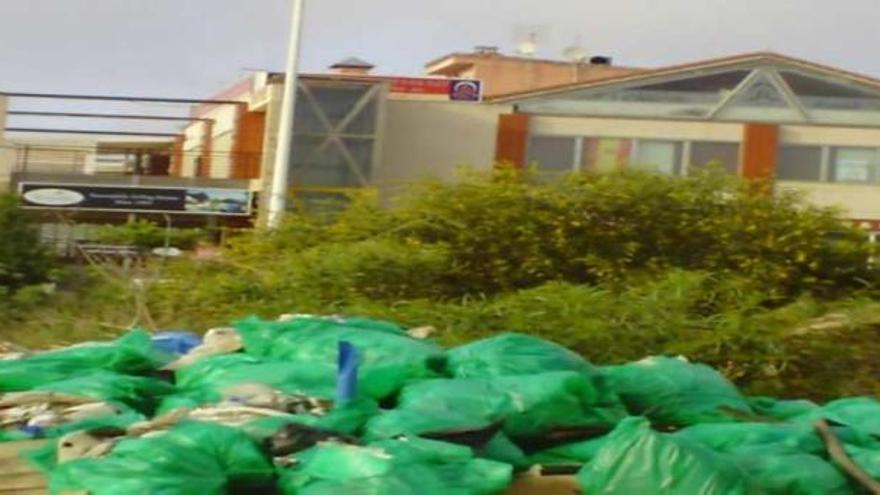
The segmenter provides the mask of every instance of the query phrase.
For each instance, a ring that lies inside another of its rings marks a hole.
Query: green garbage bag
[[[0,392],[25,391],[44,385],[79,375],[83,375],[102,370],[133,375],[146,374],[159,368],[171,360],[170,356],[154,348],[149,333],[139,330],[134,330],[113,341],[82,344],[61,349],[43,352],[17,360],[0,361]]]
[[[676,438],[681,438],[696,442],[718,452],[730,453],[745,447],[776,448],[785,448],[794,453],[812,454],[819,455],[825,452],[824,444],[814,428],[808,424],[762,423],[706,423],[685,428],[673,434]]]
[[[870,449],[855,445],[845,444],[844,447],[846,452],[853,462],[859,466],[864,471],[873,478],[880,480],[880,450],[874,449]]]
[[[327,414],[323,416],[299,414],[293,415],[268,417],[255,420],[242,426],[242,430],[259,443],[276,433],[284,426],[290,424],[299,424],[346,435],[356,435],[368,419],[379,412],[378,404],[368,399],[360,399],[335,407]]]
[[[805,400],[779,400],[769,397],[749,397],[746,399],[756,414],[772,419],[783,421],[791,419],[800,415],[808,413],[819,408],[819,406],[811,401]]]
[[[479,429],[502,421],[504,432],[512,438],[541,435],[558,428],[610,429],[625,415],[625,411],[615,396],[598,387],[585,374],[574,372],[554,372],[541,374],[484,378],[427,380],[406,386],[399,396],[397,408],[374,418],[366,425],[367,438],[388,438],[403,434],[420,434]]]
[[[572,351],[555,343],[534,337],[517,333],[505,333],[455,348],[447,352],[447,368],[454,377],[463,378],[534,374],[555,371],[572,371],[579,372],[592,376],[600,376],[600,370]]]
[[[529,457],[531,464],[549,466],[556,465],[574,465],[585,464],[591,461],[605,444],[607,440],[607,436],[598,437],[598,438],[577,442],[569,443],[536,452]]]
[[[498,432],[495,436],[492,437],[486,445],[474,451],[476,457],[507,463],[513,466],[517,469],[523,469],[527,468],[533,464],[521,448],[502,432]]]
[[[151,378],[124,375],[106,371],[98,371],[93,373],[42,385],[34,388],[35,391],[46,391],[57,392],[96,399],[115,404],[122,404],[146,414],[152,414],[159,402],[164,397],[174,392],[174,386],[166,382]]]
[[[646,416],[656,423],[667,425],[686,426],[701,423],[735,421],[736,413],[751,414],[752,410],[746,400],[726,378],[706,365],[691,363],[681,358],[651,357],[636,362],[603,368],[611,388],[616,391],[631,413]]]
[[[609,435],[605,444],[598,452],[593,460],[581,469],[577,477],[583,491],[590,495],[632,495],[636,494],[667,495],[761,495],[765,491],[749,482],[744,471],[728,457],[685,439],[652,431],[649,422],[642,418],[627,418]]]
[[[857,492],[843,473],[819,456],[801,453],[777,453],[765,447],[752,447],[747,450],[738,450],[734,456],[736,462],[749,476],[751,481],[769,495],[857,495]]]
[[[377,330],[364,324],[364,320],[344,320],[328,318],[295,319],[287,322],[267,321],[252,318],[237,323],[236,328],[244,339],[246,353],[267,360],[278,360],[292,362],[302,366],[332,367],[334,374],[338,355],[338,345],[342,340],[351,343],[358,351],[360,364],[358,384],[359,392],[370,398],[381,399],[393,394],[409,381],[439,376],[437,370],[442,370],[445,363],[445,356],[442,349],[432,342],[417,340],[395,332]]]
[[[191,396],[197,403],[210,403],[218,401],[222,398],[222,392],[234,386],[249,383],[258,383],[288,394],[297,394],[328,399],[335,397],[336,377],[336,366],[332,363],[313,363],[265,359],[243,354],[231,354],[209,357],[176,371],[175,375],[178,392]]]
[[[838,424],[844,425],[869,435],[880,436],[880,401],[867,397],[856,397],[836,400],[791,419],[795,421],[813,423],[819,419],[826,419]]]
[[[274,476],[274,468],[254,442],[239,430],[210,423],[184,422],[169,431],[152,436],[120,441],[106,457],[94,459],[78,459],[56,466],[50,476],[50,489],[53,494],[79,490],[87,491],[92,495],[161,494],[165,495],[224,494],[235,487],[253,487],[271,484]]]
[[[417,438],[407,438],[379,442],[363,447],[327,443],[321,444],[297,456],[298,466],[282,471],[279,486],[283,495],[493,495],[501,492],[511,483],[513,469],[508,464],[474,458],[470,450],[465,447]]]
[[[89,418],[84,420],[48,428],[43,433],[42,438],[55,439],[72,432],[95,429],[112,428],[126,429],[133,424],[148,420],[145,416],[130,409],[117,415],[112,415]],[[57,453],[57,442],[49,441],[39,448],[24,453],[24,457],[46,474],[50,473],[56,465]]]

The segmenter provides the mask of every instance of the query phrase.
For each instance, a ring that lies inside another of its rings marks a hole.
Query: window
[[[835,182],[874,182],[878,180],[877,169],[877,150],[873,148],[840,147],[832,149],[831,180]]]
[[[691,162],[690,171],[695,172],[704,168],[708,165],[719,165],[728,172],[734,175],[738,175],[739,165],[739,143],[703,142],[693,142],[691,150]]]
[[[583,150],[581,162],[581,167],[583,170],[596,172],[606,172],[624,168],[630,162],[631,140],[627,139],[609,138],[590,138],[583,141]]]
[[[777,170],[777,180],[806,181],[822,181],[821,174],[822,150],[820,146],[782,146],[779,151]]]
[[[791,71],[782,71],[780,74],[786,83],[801,100],[807,108],[814,109],[859,110],[866,110],[875,111],[880,109],[880,99],[875,92],[862,89],[854,85],[850,86]]]
[[[567,173],[572,171],[574,166],[575,142],[577,138],[567,137],[556,137],[536,136],[530,138],[528,145],[528,151],[527,164],[536,166],[541,172],[550,172]]]
[[[679,165],[681,161],[682,149],[681,143],[668,141],[639,140],[635,151],[635,155],[631,161],[630,167],[634,169],[655,172],[670,175],[675,175],[679,173]]]

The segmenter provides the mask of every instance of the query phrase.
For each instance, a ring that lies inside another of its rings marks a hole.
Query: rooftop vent
[[[477,55],[490,56],[500,54],[498,46],[477,46],[473,49]]]
[[[375,66],[361,59],[354,57],[349,57],[330,66],[330,69],[337,74],[358,75],[365,75],[370,73]]]

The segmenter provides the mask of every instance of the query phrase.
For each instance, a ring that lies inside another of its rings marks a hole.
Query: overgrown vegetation
[[[139,219],[129,223],[118,225],[109,225],[101,227],[95,235],[95,241],[109,244],[126,245],[147,249],[162,247],[166,245],[183,249],[193,249],[204,236],[202,230],[194,229],[167,228],[145,219]]]
[[[763,187],[712,174],[680,179],[638,174],[572,176],[555,182],[537,182],[502,170],[489,175],[465,174],[456,184],[428,183],[418,186],[393,208],[380,208],[370,196],[355,197],[347,211],[294,212],[279,231],[254,233],[234,239],[219,259],[185,260],[167,265],[160,276],[138,285],[104,276],[84,286],[92,297],[83,300],[63,291],[38,310],[26,312],[7,336],[28,343],[46,332],[75,339],[106,332],[133,322],[165,328],[206,329],[252,313],[270,317],[289,312],[353,314],[391,319],[411,326],[434,325],[442,342],[453,344],[511,329],[533,333],[567,345],[599,363],[613,363],[654,354],[680,354],[713,364],[753,393],[814,397],[877,392],[880,304],[872,301],[877,274],[869,261],[873,253],[865,235],[838,220],[834,211],[811,207],[792,195],[771,196]]]
[[[18,207],[17,198],[11,195],[0,195],[0,289],[1,293],[10,293],[22,287],[47,281],[53,268],[53,262],[48,250],[40,246],[39,234],[35,225],[23,210]]]

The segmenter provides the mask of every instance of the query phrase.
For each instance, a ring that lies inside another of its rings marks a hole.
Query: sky
[[[521,0],[306,0],[301,70],[318,71],[348,56],[357,56],[375,64],[379,73],[419,75],[427,61],[449,52],[470,50],[474,45],[495,45],[510,53],[529,32],[536,32],[539,56],[560,58],[564,48],[578,43],[591,55],[612,55],[616,64],[631,66],[658,66],[758,50],[770,50],[880,77],[880,60],[875,47],[880,46],[880,1],[872,0]],[[253,70],[283,70],[287,43],[289,0],[0,0],[0,91],[46,92],[204,98]],[[20,100],[12,103],[14,109],[82,109],[82,104]],[[163,108],[141,104],[137,110],[162,112]],[[106,105],[91,110],[113,111],[117,108]]]

